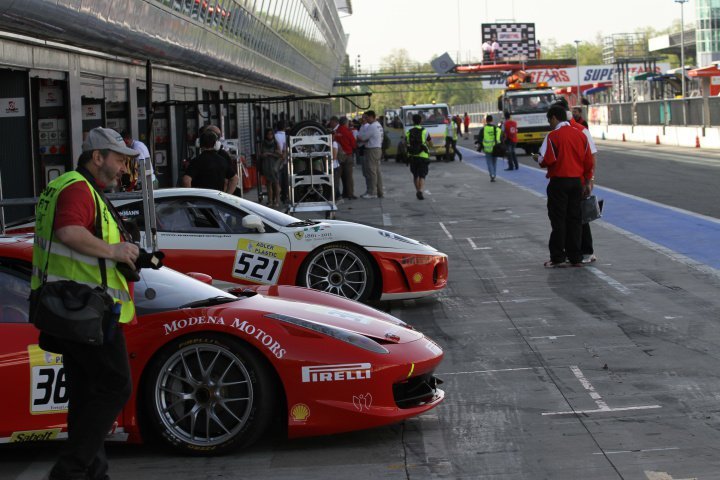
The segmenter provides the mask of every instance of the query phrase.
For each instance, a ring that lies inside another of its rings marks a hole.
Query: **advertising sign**
[[[525,69],[525,70],[531,77],[531,82],[546,82],[552,87],[577,86],[577,67],[566,67],[564,68]],[[592,66],[580,66],[580,79],[581,89],[592,87],[595,83],[607,83],[612,82],[616,68],[612,65],[596,65]],[[505,77],[502,77],[482,82],[485,89],[501,89],[506,88],[505,81]],[[646,72],[648,70],[641,64],[631,64],[628,69],[630,78],[636,75]],[[670,68],[669,63],[658,63],[656,69],[656,73],[662,73]]]
[[[25,99],[21,97],[15,98],[0,98],[0,117],[21,117],[25,116]]]

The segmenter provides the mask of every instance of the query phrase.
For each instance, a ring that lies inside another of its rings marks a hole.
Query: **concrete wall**
[[[609,125],[590,125],[590,131],[595,138],[667,145],[692,147],[720,149],[720,127],[687,127],[653,126]]]

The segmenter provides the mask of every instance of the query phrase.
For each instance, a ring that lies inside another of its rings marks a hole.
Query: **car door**
[[[26,262],[0,258],[0,376],[4,391],[0,421],[0,443],[53,439],[58,437],[65,423],[68,401],[62,355],[46,352],[38,348],[38,332],[29,321],[28,306],[30,267]]]
[[[289,238],[266,223],[264,233],[244,228],[241,221],[249,213],[238,207],[212,199],[188,196],[156,199],[156,214],[158,230],[158,247],[166,254],[164,264],[181,272],[201,272],[212,276],[214,284],[221,286],[228,284],[276,284],[281,274],[290,245]],[[124,206],[121,210],[122,214],[142,211],[141,204]]]

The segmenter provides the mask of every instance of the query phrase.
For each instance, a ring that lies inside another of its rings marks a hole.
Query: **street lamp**
[[[577,105],[581,105],[580,79],[580,75],[579,52],[579,45],[582,40],[573,40],[576,45],[576,62],[577,84]]]
[[[681,96],[684,100],[685,96],[686,87],[685,84],[685,70],[684,47],[684,4],[689,0],[674,0],[675,3],[679,3],[681,7],[681,61],[680,59],[681,67]]]

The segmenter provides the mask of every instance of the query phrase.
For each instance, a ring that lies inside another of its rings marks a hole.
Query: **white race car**
[[[383,300],[413,298],[429,295],[446,287],[448,274],[447,255],[424,243],[387,231],[356,223],[334,220],[316,221],[299,219],[244,199],[211,190],[187,188],[155,190],[159,248],[167,255],[163,263],[181,272],[201,272],[211,275],[217,285],[228,287],[234,284],[281,284],[305,286],[361,301],[377,299]],[[121,214],[144,231],[143,206],[140,200],[123,200],[114,202]]]

